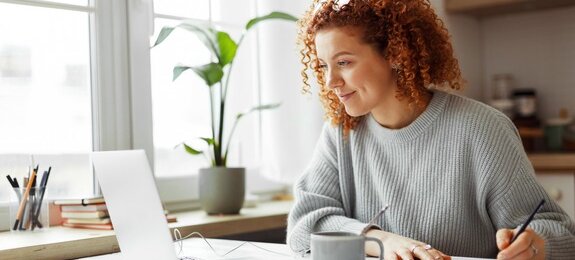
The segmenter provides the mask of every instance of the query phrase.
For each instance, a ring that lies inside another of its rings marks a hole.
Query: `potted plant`
[[[206,154],[211,161],[211,168],[200,168],[199,179],[199,194],[202,207],[208,214],[237,214],[243,205],[245,190],[245,168],[233,168],[227,167],[227,162],[230,143],[238,122],[247,114],[256,111],[276,108],[280,104],[268,104],[254,107],[242,113],[237,114],[230,132],[224,143],[224,121],[227,93],[230,80],[230,74],[237,51],[248,31],[260,22],[272,19],[279,19],[291,21],[298,20],[293,16],[280,12],[273,12],[267,15],[254,18],[247,23],[244,31],[236,43],[227,32],[217,30],[212,26],[184,22],[174,27],[163,27],[154,43],[154,47],[166,40],[173,31],[178,28],[194,33],[202,42],[215,58],[212,62],[201,66],[192,66],[178,65],[173,68],[173,80],[177,79],[184,71],[190,70],[203,79],[209,90],[211,121],[211,137],[198,137],[207,143],[209,149],[203,150],[197,149],[182,142],[183,149],[191,155]],[[217,106],[218,110],[213,108]]]

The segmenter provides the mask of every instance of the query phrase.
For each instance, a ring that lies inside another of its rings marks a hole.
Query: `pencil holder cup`
[[[40,230],[49,226],[49,208],[48,201],[44,196],[45,188],[34,188],[29,191],[25,188],[14,188],[12,193],[10,191],[10,221],[9,226],[11,231],[33,231]]]

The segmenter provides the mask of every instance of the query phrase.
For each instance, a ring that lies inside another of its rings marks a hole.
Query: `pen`
[[[368,225],[362,230],[361,235],[364,235],[372,225],[374,225],[377,219],[386,211],[389,206],[388,204],[382,208],[368,223]]]
[[[6,177],[10,183],[14,190],[18,198],[19,204],[21,200],[21,196],[22,196],[19,189],[19,185],[15,177],[13,180],[12,177],[9,175],[6,176]]]
[[[12,179],[10,175],[6,175],[6,177],[10,183],[13,188],[16,188],[16,182],[15,184],[13,179]]]
[[[22,216],[18,219],[20,219],[19,227],[18,228],[19,230],[23,230],[23,224],[27,217],[28,213],[27,209],[29,204],[30,192],[28,192],[28,196],[26,198],[23,204],[23,208],[24,208]],[[29,177],[24,177],[23,179],[23,183],[25,187],[28,187],[29,179]],[[32,190],[30,189],[29,189],[30,191]],[[26,192],[26,190],[23,191]]]
[[[521,226],[519,230],[513,237],[510,243],[513,243],[521,233],[523,233],[532,220],[534,216],[539,210],[545,202],[545,201],[546,200],[542,199],[538,206],[535,209],[527,219]]]
[[[40,213],[43,199],[45,194],[47,182],[51,171],[51,167],[49,167],[48,171],[45,171],[42,177],[42,179],[40,183],[40,188],[39,201],[38,201],[34,216],[35,216],[32,225],[32,229],[33,231],[37,225],[40,229],[41,228],[43,227],[41,223],[38,218],[39,218]]]

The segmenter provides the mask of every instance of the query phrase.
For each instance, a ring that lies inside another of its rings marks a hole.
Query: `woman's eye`
[[[348,61],[339,61],[338,60],[337,65],[341,67],[344,66],[348,65],[350,62]]]
[[[318,67],[319,70],[323,70],[327,69],[327,65],[325,64],[320,64]]]

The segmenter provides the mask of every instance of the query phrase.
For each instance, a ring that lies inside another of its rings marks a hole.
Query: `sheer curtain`
[[[296,43],[297,26],[292,23],[276,23],[272,25],[264,23],[259,26],[259,76],[261,99],[261,104],[280,102],[281,106],[272,113],[262,113],[262,167],[261,174],[271,179],[290,185],[303,171],[309,162],[323,124],[323,111],[317,93],[317,87],[312,86],[312,94],[302,94],[301,89],[302,85],[300,55]],[[281,11],[289,13],[297,17],[301,17],[311,1],[298,0],[290,1],[273,1],[259,0],[257,9],[259,15],[263,15],[273,11]]]

